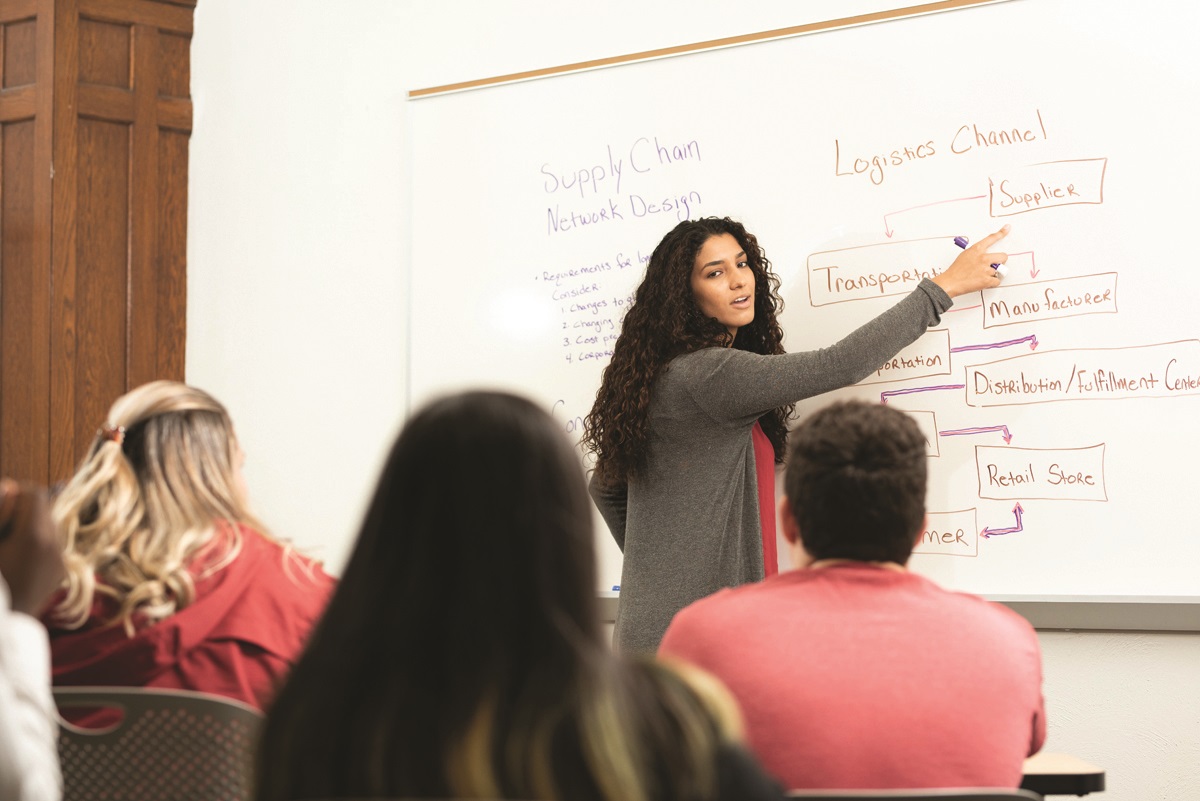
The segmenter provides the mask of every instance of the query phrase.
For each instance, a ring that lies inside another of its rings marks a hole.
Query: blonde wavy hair
[[[158,622],[194,601],[193,558],[223,535],[228,541],[200,576],[209,575],[233,561],[242,545],[238,522],[272,538],[250,511],[236,477],[235,461],[239,452],[231,421],[224,406],[202,390],[174,381],[156,381],[138,387],[117,400],[77,470],[53,504],[53,517],[66,537],[66,594],[54,610],[55,621],[68,628],[78,628],[88,619],[97,593],[113,598],[118,610],[110,623],[121,622],[132,635],[135,613],[149,623]]]
[[[555,764],[556,740],[566,736],[563,724],[577,714],[575,731],[584,764],[589,768],[602,801],[652,801],[656,798],[716,799],[719,781],[715,756],[723,746],[744,745],[744,727],[740,709],[731,693],[716,677],[689,663],[640,655],[624,659],[616,658],[553,713],[534,709],[507,728],[499,722],[495,700],[484,700],[462,736],[446,754],[445,771],[453,797],[465,799],[498,799],[512,796],[495,758],[497,751],[504,754],[503,763],[524,777],[521,798],[556,799],[587,796],[585,786],[564,784],[561,765]],[[665,771],[669,787],[662,784]]]

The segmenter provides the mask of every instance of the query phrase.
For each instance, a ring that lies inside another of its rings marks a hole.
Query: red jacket
[[[116,604],[98,593],[89,620],[77,630],[58,628],[52,618],[46,621],[50,630],[53,685],[138,686],[194,690],[228,696],[264,710],[300,654],[336,583],[317,565],[293,554],[284,559],[283,548],[242,525],[242,550],[231,563],[197,582],[194,602],[169,617],[151,625],[140,624],[131,638],[121,624],[107,626]],[[202,555],[193,563],[203,566],[208,560]],[[202,571],[193,567],[193,576]]]

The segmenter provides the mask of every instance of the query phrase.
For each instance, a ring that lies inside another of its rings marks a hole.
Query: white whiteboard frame
[[[1200,596],[986,595],[988,600],[1003,604],[1024,617],[1038,630],[1052,630],[1200,632]],[[1009,2],[1013,0],[943,0],[849,17],[600,59],[411,90],[408,94],[409,102],[442,95],[489,88],[511,83],[535,80],[724,48],[734,47],[889,21]],[[618,599],[615,594],[603,593],[598,596],[603,620],[609,623],[615,621]],[[410,389],[409,406],[411,412],[412,401]]]
[[[1072,631],[1076,630],[1107,631],[1200,632],[1200,597],[1134,596],[1010,596],[990,595],[987,599],[1004,605],[1021,615],[1037,630]],[[615,621],[618,599],[611,594],[599,597],[603,622],[610,623]]]
[[[1143,596],[1128,597],[1110,596],[986,596],[991,600],[1004,604],[1023,616],[1037,629],[1050,630],[1190,631],[1200,631],[1200,596],[1187,597]]]

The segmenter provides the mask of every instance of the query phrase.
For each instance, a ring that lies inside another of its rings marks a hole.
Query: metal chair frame
[[[60,719],[59,750],[64,786],[63,801],[201,801],[250,799],[253,787],[251,768],[255,746],[263,719],[262,712],[234,699],[193,691],[121,687],[54,687],[52,693],[61,713],[72,708],[118,709],[123,715],[119,722],[101,729],[86,729]]]
[[[931,789],[813,790],[792,790],[787,793],[788,798],[803,801],[1042,801],[1042,796],[1030,790],[1011,788],[935,788]]]

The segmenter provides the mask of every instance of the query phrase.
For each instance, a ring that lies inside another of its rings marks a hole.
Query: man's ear
[[[794,515],[792,507],[788,498],[784,496],[781,501],[780,508],[780,515],[783,535],[785,539],[789,544],[794,545],[800,541],[800,534],[799,527]]]
[[[813,558],[804,547],[799,525],[794,515],[794,511],[788,498],[784,496],[780,505],[780,513],[783,536],[791,548],[792,562],[792,569],[803,569],[813,562]]]

